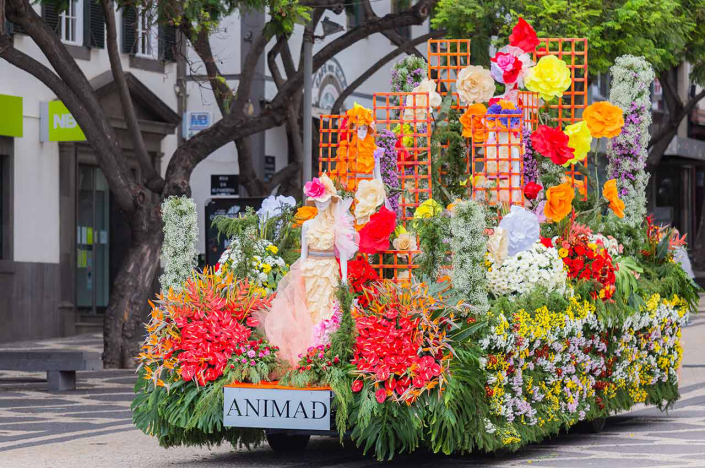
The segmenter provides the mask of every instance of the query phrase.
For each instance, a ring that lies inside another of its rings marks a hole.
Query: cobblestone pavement
[[[187,447],[164,450],[154,440],[133,427],[129,408],[135,376],[131,370],[78,372],[78,390],[70,392],[47,392],[44,373],[0,372],[0,468],[48,468],[103,467],[107,468],[196,467],[212,468],[227,467],[342,467],[359,468],[377,466],[376,462],[353,447],[341,447],[336,438],[313,438],[306,451],[295,454],[274,453],[266,446],[251,451],[223,446],[211,448]],[[516,466],[547,467],[705,467],[705,313],[693,318],[690,326],[684,330],[685,356],[681,388],[682,397],[672,410],[664,414],[655,408],[639,407],[630,412],[611,417],[601,434],[573,431],[502,457],[486,456],[448,457],[422,453],[399,457],[386,466],[414,467],[461,466],[509,467]],[[100,351],[101,337],[91,335],[65,339],[12,345],[13,350],[29,346],[49,349],[66,348]]]

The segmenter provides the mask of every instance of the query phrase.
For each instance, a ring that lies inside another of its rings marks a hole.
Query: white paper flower
[[[277,196],[272,195],[263,200],[260,210],[257,211],[258,216],[265,221],[281,214],[283,209],[287,207],[293,207],[297,204],[295,198],[290,196],[286,197],[281,195]]]
[[[427,98],[423,95],[407,96],[405,103],[406,108],[403,114],[403,119],[409,121],[417,120],[422,121],[427,119],[427,114],[432,113],[433,109],[441,106],[442,102],[442,97],[436,92],[437,84],[432,80],[425,77],[417,87],[413,89],[412,93],[428,93],[429,98],[427,103]]]
[[[503,260],[507,257],[508,253],[509,238],[507,230],[501,227],[497,227],[487,241],[487,249],[492,257],[494,262],[497,266],[501,266]]]
[[[508,231],[509,241],[509,255],[513,256],[530,248],[535,242],[539,240],[540,230],[538,219],[535,214],[519,206],[513,205],[509,213],[502,220],[498,226]]]
[[[459,71],[456,83],[457,91],[461,100],[467,105],[486,102],[493,97],[496,87],[494,80],[490,71],[480,66],[471,65]]]

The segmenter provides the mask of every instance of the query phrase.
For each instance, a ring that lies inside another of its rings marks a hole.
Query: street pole
[[[303,107],[303,178],[302,185],[312,179],[312,73],[312,51],[314,39],[314,35],[313,31],[306,31],[303,38],[304,58],[304,84]]]

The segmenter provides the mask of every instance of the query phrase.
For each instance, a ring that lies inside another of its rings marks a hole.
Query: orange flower
[[[575,191],[570,182],[570,180],[559,185],[548,188],[546,192],[547,201],[544,207],[544,213],[546,217],[555,222],[557,222],[561,220],[571,212],[572,208],[572,202],[575,196]]]
[[[612,138],[620,134],[624,125],[623,110],[606,101],[600,101],[592,104],[586,108],[583,114],[583,118],[586,122],[592,137],[597,138],[603,137]]]
[[[372,111],[362,106],[357,103],[354,103],[354,107],[352,109],[348,110],[346,114],[350,122],[359,125],[357,126],[366,125],[371,125],[373,121]],[[371,127],[370,130],[374,130]]]
[[[610,179],[604,184],[603,189],[603,197],[609,201],[609,208],[614,212],[617,217],[622,218],[624,217],[624,213],[625,203],[620,199],[618,195],[618,191],[616,183],[616,179]]]
[[[577,188],[580,195],[584,197],[587,196],[587,180],[585,179],[580,180],[576,179],[575,178],[574,183],[575,188]]]
[[[294,221],[293,228],[299,227],[306,221],[314,218],[317,214],[317,208],[314,206],[301,206],[297,211],[294,216]]]
[[[463,127],[462,136],[466,138],[472,137],[476,142],[484,142],[484,127],[482,121],[482,117],[486,114],[487,110],[486,106],[481,103],[477,103],[468,107],[463,115],[459,119]]]

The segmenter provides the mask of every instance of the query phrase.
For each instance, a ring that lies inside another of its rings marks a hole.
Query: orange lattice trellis
[[[424,201],[431,198],[432,188],[430,149],[431,127],[433,122],[428,107],[428,93],[395,93],[374,93],[373,98],[374,115],[378,130],[386,129],[392,131],[399,130],[398,134],[410,156],[398,161],[400,183],[403,192],[399,199],[400,213],[400,218],[404,223],[413,217],[413,211]]]
[[[336,175],[340,172],[338,167],[337,150],[340,139],[341,124],[345,116],[343,115],[321,115],[320,119],[319,134],[319,175],[326,173]]]
[[[428,51],[428,76],[437,83],[439,95],[446,96],[454,87],[459,71],[470,65],[470,39],[433,39],[428,41],[427,45]],[[456,109],[466,107],[461,105],[457,92],[453,92],[453,99],[452,108]]]
[[[581,120],[583,111],[587,106],[588,97],[587,93],[588,83],[588,43],[586,38],[541,38],[538,46],[533,55],[533,60],[538,61],[542,56],[553,55],[565,61],[571,73],[571,86],[563,95],[563,97],[551,102],[548,107],[555,113],[554,123],[562,128]],[[524,112],[524,120],[526,127],[533,131],[538,127],[538,118],[540,101],[538,94],[527,91],[519,91],[519,100]],[[587,185],[584,176],[577,171],[573,164],[566,173],[575,187]],[[583,164],[587,169],[589,163],[585,160]],[[587,199],[587,190],[583,198]]]
[[[484,138],[480,142],[478,138],[472,138],[470,149],[472,161],[473,189],[473,199],[485,201],[492,206],[502,203],[523,206],[524,202],[523,188],[524,184],[523,171],[523,149],[522,117],[508,117],[504,115],[485,115],[482,123]],[[474,135],[476,132],[474,120],[472,126]]]

